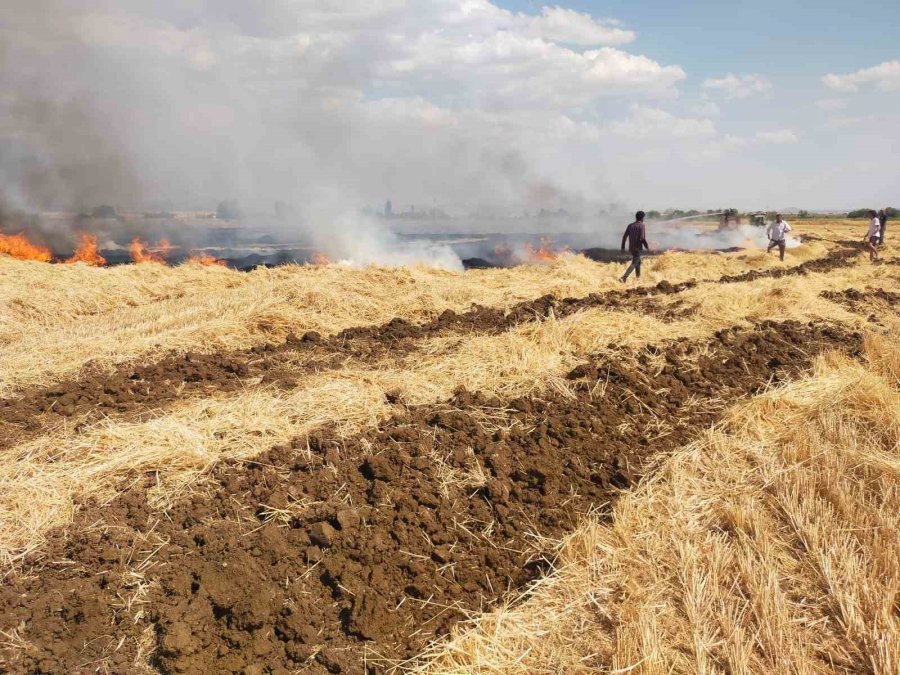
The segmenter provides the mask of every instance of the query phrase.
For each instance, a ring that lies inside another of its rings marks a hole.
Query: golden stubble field
[[[0,562],[3,578],[0,662],[9,672],[461,672],[898,672],[898,437],[898,258],[889,241],[881,264],[871,265],[859,246],[866,226],[860,221],[793,221],[797,233],[816,235],[780,261],[760,251],[670,253],[647,260],[640,284],[624,289],[615,281],[623,268],[565,255],[546,265],[463,273],[414,268],[285,267],[241,273],[218,267],[139,265],[102,269],[0,259]]]

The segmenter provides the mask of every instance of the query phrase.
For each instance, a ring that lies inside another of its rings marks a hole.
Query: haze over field
[[[582,211],[612,202],[655,206],[840,207],[889,201],[899,170],[882,160],[882,148],[897,142],[900,65],[885,42],[864,34],[874,18],[896,18],[897,7],[856,8],[858,31],[833,40],[833,58],[815,72],[805,53],[846,10],[826,8],[787,37],[784,26],[763,22],[759,9],[740,38],[710,30],[702,41],[695,38],[695,7],[683,8],[681,21],[649,2],[645,10],[586,2],[565,6],[449,0],[367,2],[306,0],[188,2],[9,0],[0,27],[0,188],[9,207],[30,209],[84,209],[103,203],[142,208],[209,208],[229,197],[248,207],[267,207],[279,199],[311,214],[393,202],[463,210],[485,205],[517,210],[561,207]],[[697,58],[718,48],[723,72]],[[723,20],[724,10],[706,8],[710,27]]]
[[[900,180],[900,60],[891,31],[900,24],[898,0],[733,3],[609,0],[314,0],[5,0],[0,27],[0,673],[271,674],[455,675],[562,673],[771,673],[899,675],[900,505],[900,260],[895,209],[873,222],[869,209],[897,205]],[[772,220],[780,209],[793,227]]]

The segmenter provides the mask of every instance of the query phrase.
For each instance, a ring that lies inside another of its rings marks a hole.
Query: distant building
[[[384,213],[385,217],[391,217],[393,214],[392,207],[392,203],[390,199],[388,199],[385,204]]]

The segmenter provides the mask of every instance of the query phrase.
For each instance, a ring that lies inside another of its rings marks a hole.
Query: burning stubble
[[[541,258],[541,236],[553,235],[557,246],[615,248],[630,215],[610,206],[612,198],[601,176],[582,169],[573,177],[546,166],[528,139],[509,132],[505,122],[450,103],[443,107],[429,101],[429,80],[386,78],[381,69],[404,63],[405,46],[434,28],[410,23],[399,8],[369,8],[354,14],[311,3],[268,2],[264,11],[223,2],[197,8],[139,0],[113,5],[92,0],[73,6],[60,0],[9,0],[0,29],[0,199],[9,211],[66,211],[69,217],[19,218],[15,226],[0,222],[4,235],[24,233],[31,242],[61,257],[78,249],[81,234],[96,236],[98,251],[127,250],[134,237],[149,243],[164,238],[190,255],[212,255],[210,230],[138,219],[80,217],[106,205],[120,212],[216,211],[217,204],[240,204],[244,216],[213,223],[240,234],[264,229],[269,240],[281,244],[299,241],[335,261],[397,265],[420,263],[451,269],[462,268],[458,253],[435,241],[401,241],[397,232],[528,233],[535,256],[522,249],[521,259]],[[656,234],[662,248],[724,248],[746,245],[746,238],[673,229]],[[386,199],[455,216],[448,220],[415,217],[401,223],[361,211],[362,205],[383,204]],[[470,255],[488,257],[496,241]],[[560,241],[563,233],[575,234],[574,241]],[[753,241],[764,246],[763,235],[752,234]]]
[[[410,264],[420,262],[456,270],[461,267],[457,254],[435,243],[400,246],[390,224],[360,213],[360,204],[384,203],[386,197],[444,205],[452,211],[484,214],[515,209],[570,208],[584,200],[538,171],[523,147],[494,135],[486,125],[475,139],[451,123],[442,123],[423,101],[412,107],[398,99],[364,99],[358,94],[372,75],[372,58],[389,58],[397,48],[385,33],[391,12],[366,12],[367,21],[348,24],[340,13],[332,17],[349,41],[325,63],[301,47],[311,19],[285,3],[267,5],[266,12],[234,11],[223,2],[197,11],[138,1],[114,8],[94,0],[74,7],[60,0],[10,1],[4,9],[0,84],[0,199],[9,211],[70,211],[68,218],[31,218],[12,227],[0,222],[5,234],[25,233],[32,242],[61,256],[77,249],[81,233],[96,236],[100,250],[165,236],[175,245],[190,249],[206,244],[202,234],[180,230],[155,233],[128,219],[87,220],[78,216],[107,204],[120,211],[214,210],[218,203],[231,201],[245,207],[245,217],[228,225],[236,229],[259,226],[262,219],[274,241],[302,240],[331,259],[356,263]],[[453,225],[472,231],[498,224],[479,215]],[[277,201],[291,206],[274,219],[267,216]],[[286,17],[282,22],[263,20],[275,15]],[[369,56],[362,57],[358,46],[365,45]]]

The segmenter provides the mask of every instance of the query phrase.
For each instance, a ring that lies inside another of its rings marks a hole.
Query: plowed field
[[[868,398],[888,407],[880,418],[854,399],[841,412],[867,421],[858,442],[879,451],[881,472],[870,486],[890,502],[897,493],[897,362],[886,345],[897,338],[900,271],[889,251],[873,266],[857,244],[821,234],[780,262],[757,253],[668,254],[649,260],[639,286],[623,289],[612,281],[622,266],[565,256],[547,266],[451,273],[378,269],[360,271],[296,267],[264,272],[287,285],[268,298],[254,275],[219,269],[191,270],[202,293],[193,294],[190,280],[172,296],[174,270],[156,265],[138,295],[123,268],[82,270],[0,260],[5,320],[0,330],[4,375],[0,415],[0,671],[12,673],[376,673],[420,669],[436,672],[606,672],[620,668],[695,672],[702,657],[730,672],[764,672],[771,654],[790,654],[790,621],[760,623],[784,635],[749,641],[744,662],[695,642],[613,648],[634,626],[627,599],[665,576],[627,582],[587,576],[566,588],[566,573],[616,559],[616,545],[582,543],[624,522],[639,536],[628,506],[651,488],[666,495],[672,461],[736,421],[737,411],[807,381],[831,388],[835,402],[849,390],[833,373],[873,371]],[[860,607],[852,630],[837,630],[811,659],[824,672],[896,672],[879,666],[899,652],[897,617]],[[834,622],[849,621],[836,593],[817,587],[798,603]],[[83,288],[69,305],[49,293],[92,276],[104,291],[102,306]],[[14,286],[43,273],[47,307],[27,303]],[[885,541],[897,541],[898,511],[887,508],[869,523]],[[855,523],[853,502],[821,480],[815,488]],[[713,581],[753,596],[753,583],[724,566]],[[900,586],[900,563],[894,558],[879,568],[879,578],[896,592]],[[885,658],[865,662],[870,618]],[[539,615],[563,616],[562,625],[527,633]],[[321,284],[343,283],[332,313]],[[796,541],[797,568],[816,542]],[[213,316],[235,303],[244,304],[232,320]],[[108,328],[123,311],[130,317],[128,329]],[[508,613],[517,635],[500,628]],[[559,597],[576,597],[560,615]],[[184,314],[166,323],[165,308]],[[196,318],[181,305],[193,297]],[[744,528],[738,513],[729,528]]]

